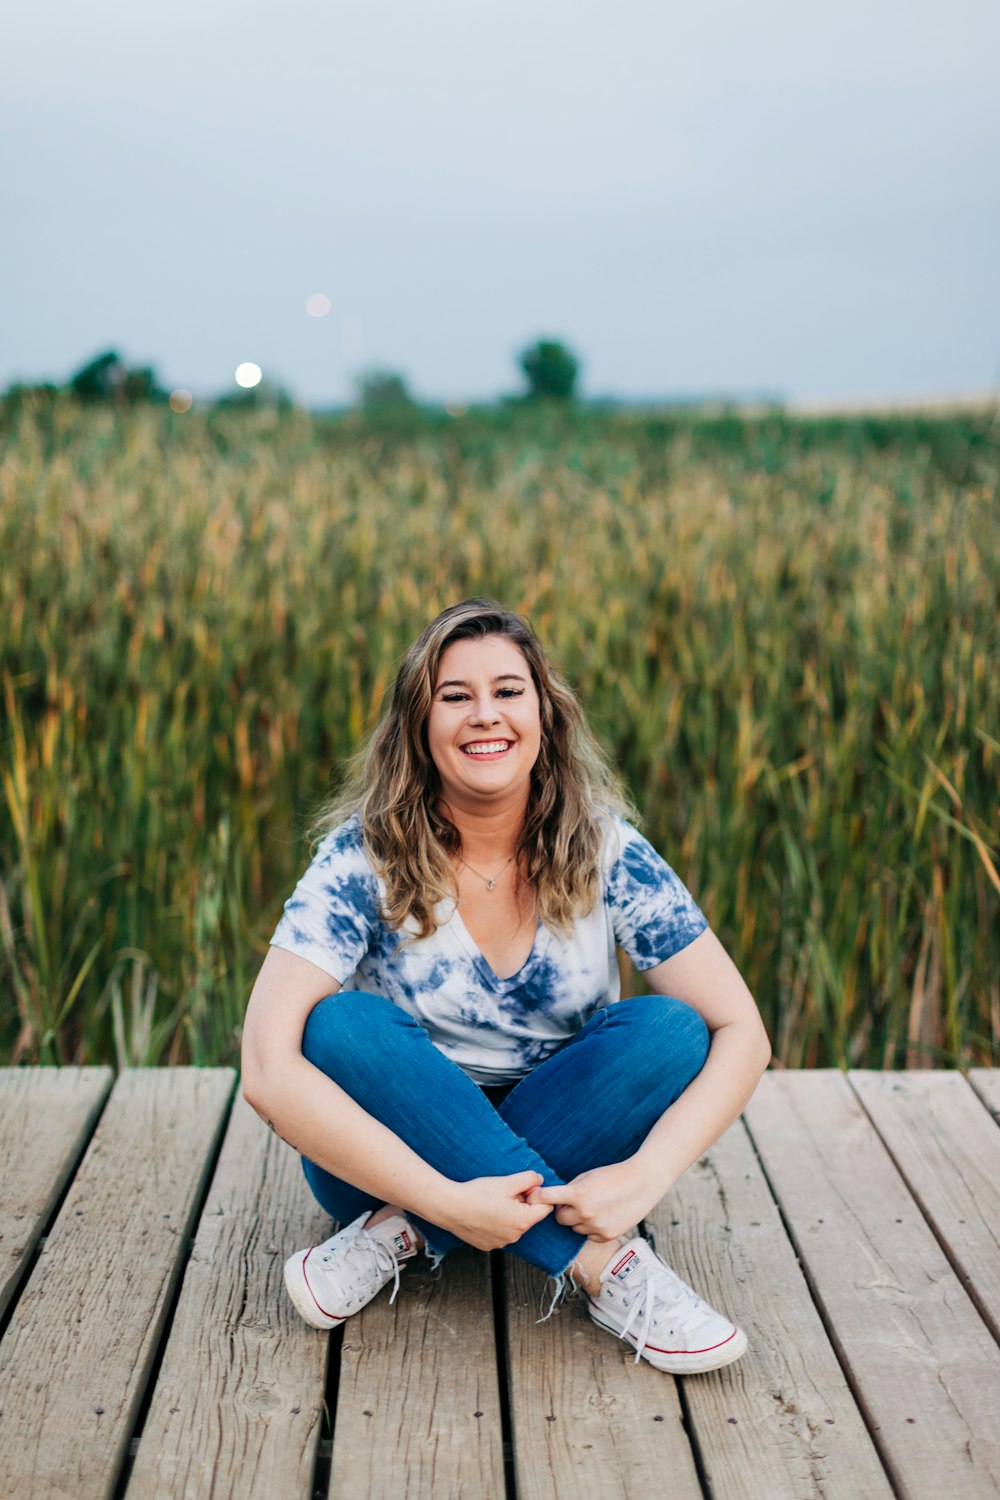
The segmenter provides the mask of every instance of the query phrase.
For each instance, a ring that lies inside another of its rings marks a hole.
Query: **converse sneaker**
[[[647,1241],[638,1237],[622,1245],[602,1273],[600,1291],[596,1297],[588,1293],[589,1313],[595,1323],[628,1340],[636,1347],[636,1362],[643,1356],[656,1368],[679,1375],[712,1370],[738,1359],[748,1347],[745,1334],[722,1315],[713,1310],[657,1256]]]
[[[403,1215],[392,1215],[369,1229],[365,1228],[370,1211],[321,1244],[293,1254],[284,1266],[284,1278],[288,1293],[298,1312],[312,1326],[323,1329],[334,1328],[369,1302],[388,1281],[394,1280],[393,1301],[399,1286],[400,1265],[417,1254],[416,1233]]]

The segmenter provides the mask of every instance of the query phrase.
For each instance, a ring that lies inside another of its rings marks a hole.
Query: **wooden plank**
[[[943,1493],[973,1500],[1000,1495],[1000,1351],[952,1270],[844,1075],[828,1070],[767,1074],[745,1112],[750,1131],[834,1342],[894,1483],[907,1500],[938,1500]]]
[[[734,1318],[747,1332],[750,1347],[739,1363],[683,1382],[689,1417],[713,1500],[800,1500],[804,1496],[823,1496],[825,1500],[891,1500],[892,1490],[811,1297],[744,1126],[738,1121],[678,1182],[648,1221],[659,1253],[712,1304]]]
[[[847,1076],[975,1304],[995,1336],[1000,1340],[1000,1132],[962,1075],[951,1071],[908,1071],[904,1073],[881,1073],[857,1070]]]
[[[969,1071],[968,1078],[970,1084],[996,1121],[1000,1122],[1000,1068],[974,1068]]]
[[[643,1363],[634,1364],[634,1350],[591,1322],[580,1296],[570,1298],[547,1321],[539,1322],[551,1298],[553,1284],[542,1273],[511,1256],[507,1258],[508,1363],[517,1500],[577,1500],[595,1495],[602,1500],[626,1500],[669,1493],[671,1500],[700,1500],[702,1493],[690,1444],[685,1433],[676,1379]]]
[[[188,1247],[193,1217],[229,1104],[235,1077],[231,1069],[183,1069],[132,1070],[119,1076],[89,1148],[0,1345],[0,1389],[4,1391],[0,1447],[0,1495],[43,1499],[99,1500],[113,1490],[159,1338],[167,1304]]]
[[[286,1296],[281,1277],[285,1259],[295,1250],[328,1237],[331,1224],[306,1187],[299,1156],[270,1132],[243,1099],[238,1097],[203,1212],[127,1490],[128,1500],[193,1500],[222,1495],[239,1495],[242,1500],[309,1500],[322,1419],[329,1339],[301,1320]]]
[[[110,1089],[114,1075],[108,1067],[0,1068],[0,1159],[3,1163],[3,1192],[0,1201],[0,1317],[4,1314],[30,1262],[31,1256]]]
[[[500,1408],[488,1256],[463,1247],[449,1254],[437,1276],[422,1269],[423,1257],[405,1267],[394,1303],[387,1290],[344,1326],[329,1495],[337,1500],[491,1500],[505,1500]]]

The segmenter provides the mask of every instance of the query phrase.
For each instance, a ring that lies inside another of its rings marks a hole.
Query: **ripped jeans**
[[[454,1063],[436,1048],[425,1028],[389,1000],[365,992],[341,991],[317,1003],[306,1021],[302,1046],[304,1056],[443,1175],[455,1181],[535,1170],[547,1185],[563,1184],[584,1171],[623,1160],[637,1150],[656,1121],[703,1067],[708,1048],[708,1028],[695,1010],[677,999],[655,995],[631,998],[601,1007],[572,1039],[511,1088],[497,1105]],[[587,1240],[575,1230],[556,1221],[554,1210],[507,1249],[552,1276],[565,1274]],[[342,1225],[381,1205],[381,1200],[340,1180],[304,1157],[306,1181],[322,1207]],[[408,1219],[422,1233],[431,1256],[440,1257],[461,1242],[457,1236],[406,1210]]]

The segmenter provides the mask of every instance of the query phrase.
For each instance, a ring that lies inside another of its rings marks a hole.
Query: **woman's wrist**
[[[405,1206],[412,1212],[442,1228],[449,1227],[445,1220],[453,1217],[457,1206],[461,1185],[433,1168],[425,1164],[425,1168],[409,1186]]]
[[[675,1183],[681,1174],[673,1169],[663,1149],[651,1148],[647,1140],[628,1160],[627,1164],[634,1178],[637,1194],[650,1198],[650,1207],[659,1202]]]

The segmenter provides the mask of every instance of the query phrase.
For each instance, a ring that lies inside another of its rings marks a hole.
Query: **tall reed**
[[[0,769],[0,1046],[6,1060],[233,1061],[246,996],[283,902],[308,856],[303,827],[340,765],[359,746],[403,648],[436,609],[466,594],[489,593],[526,612],[580,693],[643,811],[646,830],[691,887],[755,991],[784,1063],[959,1064],[1000,1060],[998,878],[997,428],[984,419],[819,421],[519,412],[373,428],[361,422],[271,415],[87,411],[59,402],[6,414],[0,441]]]

